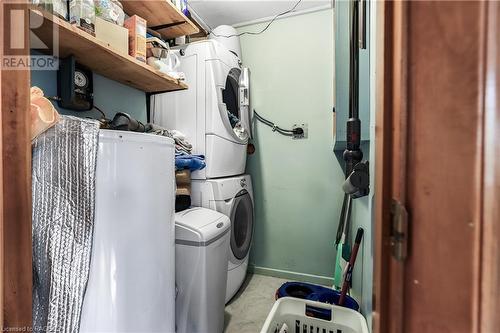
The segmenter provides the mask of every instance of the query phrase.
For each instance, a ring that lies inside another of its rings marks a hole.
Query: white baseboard
[[[249,272],[257,274],[281,278],[296,281],[313,283],[322,285],[327,286],[333,286],[333,278],[331,277],[321,276],[309,274],[295,272],[270,268],[257,266],[250,264],[248,268]]]

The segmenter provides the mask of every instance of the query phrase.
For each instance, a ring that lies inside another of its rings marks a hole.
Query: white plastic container
[[[336,333],[340,332],[345,333],[369,333],[365,318],[358,312],[348,308],[290,297],[283,297],[276,301],[262,328],[261,333],[272,333],[279,332],[285,324],[288,328],[288,332],[303,332]],[[331,311],[331,318],[327,320],[311,317],[307,315],[313,309],[325,309]]]
[[[177,333],[222,333],[224,326],[224,312],[231,222],[227,216],[215,211],[206,208],[196,207],[177,213],[175,218],[176,222],[176,281],[178,292],[176,303],[176,315]]]
[[[117,0],[94,0],[96,16],[101,18],[107,21],[115,24],[121,27],[124,23],[125,15],[122,4]]]
[[[174,173],[174,144],[172,139],[160,136],[118,131],[100,130],[96,174],[96,196],[94,232],[90,274],[83,307],[80,328],[80,333],[91,332],[154,332],[175,333],[175,240],[174,207],[175,178]]]
[[[69,19],[70,23],[75,24],[82,29],[90,34],[95,35],[95,6],[93,0],[69,0]]]

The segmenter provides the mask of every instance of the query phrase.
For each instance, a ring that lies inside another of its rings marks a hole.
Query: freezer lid
[[[114,142],[118,143],[125,142],[132,142],[144,144],[156,144],[174,146],[174,141],[172,138],[149,133],[142,133],[129,131],[125,131],[104,129],[99,129],[99,142]]]
[[[175,217],[176,244],[195,246],[207,246],[229,233],[230,228],[230,222],[229,217],[216,211],[200,207],[196,207],[177,213]]]

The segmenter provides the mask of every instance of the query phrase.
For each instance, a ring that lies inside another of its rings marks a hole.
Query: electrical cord
[[[272,131],[280,134],[286,136],[302,135],[304,132],[303,128],[297,128],[290,130],[281,128],[274,123],[270,121],[258,114],[256,110],[254,109],[253,111],[255,118],[264,124],[272,128]]]
[[[96,111],[101,114],[103,118],[101,119],[107,119],[105,113],[98,107],[94,105],[93,104],[93,108],[89,110],[79,111],[77,112],[87,112]],[[58,96],[47,96],[46,98],[50,100],[58,102],[62,99]]]
[[[107,118],[104,112],[98,107],[94,105],[93,108],[94,109],[99,112],[102,116],[103,118],[101,119],[107,119]],[[91,111],[93,110],[88,110]]]
[[[294,6],[287,10],[274,16],[262,30],[258,32],[253,32],[247,31],[236,34],[226,35],[219,35],[213,32],[213,28],[206,22],[202,19],[209,29],[210,31],[207,33],[213,35],[216,37],[228,38],[235,37],[239,37],[245,35],[257,35],[261,34],[267,30],[270,26],[277,18],[287,14],[293,12],[296,8],[302,1],[303,0],[298,0],[294,5]],[[188,6],[201,20],[201,17],[193,7],[188,2]]]
[[[289,136],[293,135],[293,131],[284,129],[278,126],[274,123],[266,119],[257,113],[255,109],[254,112],[254,114],[257,120],[270,127],[271,127],[273,132],[277,132],[284,135]]]

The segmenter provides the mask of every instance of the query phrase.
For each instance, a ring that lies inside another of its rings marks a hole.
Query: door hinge
[[[403,261],[406,259],[408,250],[408,213],[405,207],[397,200],[393,199],[391,206],[391,217],[392,221],[391,234],[391,251],[394,258],[399,261]]]

